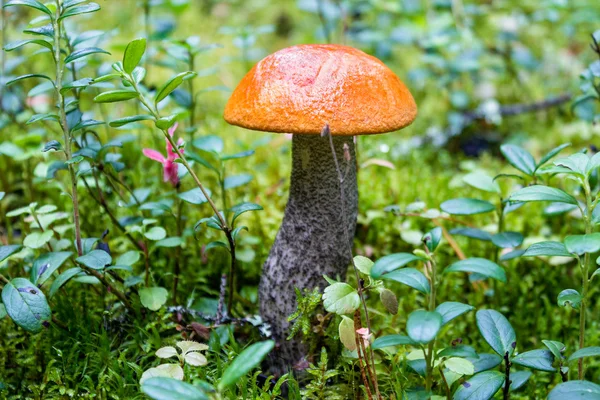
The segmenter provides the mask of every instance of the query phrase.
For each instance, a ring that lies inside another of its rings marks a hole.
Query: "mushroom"
[[[253,130],[281,133],[292,133],[292,168],[288,202],[280,229],[264,266],[259,287],[260,310],[263,320],[270,324],[273,337],[279,344],[277,360],[272,360],[272,369],[282,371],[301,360],[305,350],[299,341],[286,341],[289,325],[287,317],[297,309],[295,288],[312,290],[324,285],[323,275],[344,279],[352,255],[351,248],[356,225],[358,206],[354,136],[383,133],[398,130],[412,123],[417,113],[416,104],[410,92],[399,78],[379,60],[355,48],[339,45],[299,45],[277,51],[257,63],[242,80],[232,94],[225,108],[224,118],[230,124]],[[338,172],[339,168],[346,174],[342,185],[346,213],[342,216],[342,197]],[[331,139],[341,167],[336,168],[330,144]],[[325,128],[333,136],[320,135]]]

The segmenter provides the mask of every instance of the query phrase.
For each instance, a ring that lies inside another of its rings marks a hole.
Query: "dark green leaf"
[[[194,189],[178,194],[179,198],[189,203],[197,205],[207,202],[207,199],[199,188],[194,188]],[[208,189],[204,189],[209,193],[207,193],[210,197],[211,193]]]
[[[474,309],[474,307],[469,305],[458,302],[444,302],[436,307],[436,311],[442,316],[442,324],[444,325],[459,316]]]
[[[463,345],[456,345],[454,346],[448,347],[439,352],[437,356],[438,358],[445,357],[461,357],[465,358],[468,357],[472,357],[477,358],[478,356],[475,350],[471,346]]]
[[[501,146],[500,150],[510,164],[514,167],[527,175],[533,175],[536,168],[536,164],[534,158],[524,149],[515,145],[507,144]]]
[[[549,372],[556,372],[556,369],[552,365],[554,360],[554,356],[549,350],[545,349],[537,349],[521,353],[512,358],[511,362],[515,364],[519,365],[536,370],[544,371]]]
[[[258,342],[249,346],[236,357],[229,365],[223,373],[218,385],[218,390],[220,391],[235,384],[239,379],[248,373],[253,369],[259,366],[262,361],[270,351],[274,348],[275,343],[272,339],[267,341]]]
[[[4,261],[8,257],[16,252],[21,249],[22,245],[8,245],[4,246],[0,246],[0,262]]]
[[[569,253],[573,253],[578,255],[582,255],[586,253],[595,253],[600,251],[600,233],[590,233],[592,234],[580,235],[573,235],[567,236],[564,240],[564,244],[566,249]]]
[[[51,51],[53,51],[53,49],[52,44],[45,40],[39,39],[29,39],[27,40],[21,40],[14,42],[5,45],[4,50],[8,52],[12,51],[26,45],[31,44],[36,44],[44,47]]]
[[[481,258],[469,258],[454,263],[445,269],[443,273],[452,272],[466,272],[475,273],[488,278],[493,278],[502,282],[506,283],[506,275],[504,269],[491,261]]]
[[[495,210],[496,208],[493,204],[487,201],[477,199],[461,198],[449,200],[441,204],[440,209],[448,214],[459,215],[472,215],[490,212]]]
[[[91,78],[83,78],[78,80],[67,83],[61,88],[61,93],[63,94],[69,91],[70,90],[75,89],[84,88],[90,85],[93,81]]]
[[[154,117],[153,117],[149,115],[138,115],[134,116],[131,116],[117,119],[110,122],[109,121],[109,126],[114,127],[119,127],[135,122],[145,120],[154,120]]]
[[[54,31],[51,24],[47,24],[47,25],[42,26],[23,30],[24,33],[27,33],[40,36],[45,36],[51,39],[55,38],[54,37]]]
[[[53,282],[50,288],[49,293],[49,298],[52,298],[59,289],[73,277],[83,271],[80,267],[75,267],[67,270],[60,274]]]
[[[55,114],[51,113],[46,113],[42,114],[36,114],[31,117],[27,122],[26,124],[31,124],[39,121],[48,120],[52,120],[58,122],[59,120],[59,116]],[[53,141],[51,142],[55,142],[57,141]]]
[[[94,47],[89,47],[91,48],[86,48],[74,51],[65,58],[65,64],[67,64],[76,60],[87,56],[93,54],[98,54],[100,53],[105,54],[109,54],[110,56],[110,53],[100,48]]]
[[[93,126],[101,125],[105,123],[104,122],[91,119],[87,120],[83,120],[78,123],[74,126],[72,127],[71,132],[75,132],[79,130]]]
[[[523,257],[550,256],[574,257],[567,250],[564,244],[559,242],[551,241],[545,241],[536,243],[530,246],[523,255]]]
[[[422,240],[426,245],[428,248],[430,252],[434,252],[439,244],[441,240],[442,236],[442,230],[440,227],[436,227],[429,232],[425,234]]]
[[[557,300],[558,305],[562,307],[566,307],[568,305],[576,309],[579,308],[581,301],[581,296],[577,290],[571,289],[565,289],[559,293]]]
[[[73,16],[81,14],[94,12],[99,10],[100,8],[99,4],[93,3],[89,3],[84,5],[72,7],[67,9],[59,18],[59,20],[60,20]]]
[[[30,7],[38,10],[52,17],[52,12],[44,5],[38,1],[36,0],[11,0],[4,4],[5,9],[6,7],[15,6],[20,6],[18,5]]]
[[[532,185],[534,186],[529,186],[516,191],[509,197],[509,201],[530,202],[547,201],[572,204],[577,205],[577,201],[574,197],[559,189],[541,185]]]
[[[157,104],[165,98],[174,90],[186,80],[194,78],[197,74],[191,71],[183,72],[178,74],[170,79],[165,84],[158,92],[155,98],[155,104]]]
[[[600,356],[600,347],[596,346],[591,346],[593,347],[588,347],[582,348],[574,352],[568,359],[569,362],[571,362],[578,359],[586,357],[593,357]]]
[[[134,71],[135,67],[139,64],[145,52],[146,48],[146,38],[138,38],[128,43],[124,53],[123,60],[123,68],[126,73],[130,74]]]
[[[392,335],[388,335],[380,337],[374,340],[372,347],[374,350],[392,346],[410,345],[414,345],[416,343],[407,336],[394,334]]]
[[[373,267],[371,270],[371,277],[378,279],[383,275],[406,265],[411,262],[416,261],[422,261],[423,259],[411,253],[397,253],[395,254],[388,255],[381,258],[375,262]]]
[[[600,385],[591,382],[580,380],[574,380],[559,384],[549,393],[548,400],[600,400]]]
[[[6,283],[2,291],[2,301],[10,318],[19,326],[30,332],[36,333],[41,331],[43,326],[51,320],[51,311],[43,292],[27,279],[21,278],[16,278]]]
[[[486,341],[495,352],[502,357],[507,353],[511,355],[516,346],[516,335],[514,330],[506,318],[500,313],[494,310],[481,310],[476,313],[477,326],[478,326],[480,332]]]
[[[430,286],[429,282],[423,273],[413,268],[401,268],[383,275],[382,279],[395,281],[404,284],[417,290],[422,293],[426,294],[430,294]]]
[[[248,202],[244,202],[236,205],[230,208],[230,213],[231,211],[233,213],[232,222],[232,225],[238,217],[244,213],[249,211],[262,210],[264,208],[257,204]]]
[[[456,235],[468,237],[474,239],[485,241],[492,241],[492,235],[485,231],[479,229],[473,228],[456,228],[449,231],[452,235]]]
[[[538,169],[551,159],[554,157],[564,149],[570,146],[571,145],[570,143],[566,143],[559,146],[551,150],[541,158],[539,162],[536,166],[536,169]]]
[[[547,348],[551,351],[555,358],[560,359],[564,358],[563,353],[565,351],[566,347],[563,343],[556,341],[542,340],[542,341]]]
[[[38,78],[45,79],[49,81],[54,85],[53,80],[49,77],[45,75],[41,74],[26,74],[13,79],[7,82],[6,81],[6,86],[8,86],[19,81],[26,79],[34,78]]]
[[[517,232],[502,232],[492,236],[492,243],[498,247],[503,248],[513,248],[517,247],[521,245],[524,239],[523,235]]]
[[[504,359],[496,354],[492,354],[484,353],[479,355],[479,357],[467,357],[467,359],[473,363],[475,370],[476,374],[480,372],[492,369],[498,366],[502,361]]]
[[[164,377],[153,377],[145,380],[141,385],[141,391],[153,400],[208,400],[209,398],[200,388],[174,378]]]
[[[110,255],[106,251],[102,250],[93,250],[87,254],[77,258],[75,261],[86,266],[90,268],[98,270],[103,268],[111,263],[112,259]]]
[[[34,261],[31,271],[31,281],[37,285],[42,285],[47,279],[51,277],[57,269],[61,267],[64,262],[69,259],[72,253],[63,251],[64,252],[51,252],[43,254]]]
[[[415,343],[426,344],[432,341],[436,336],[442,325],[442,317],[439,313],[421,310],[418,310],[411,313],[408,318],[406,327],[408,335]]]
[[[504,383],[505,378],[504,374],[498,371],[485,371],[475,375],[466,381],[460,384],[453,397],[454,400],[487,400],[491,399]]]
[[[532,372],[528,370],[524,370],[526,371],[511,371],[510,378],[511,382],[510,387],[510,391],[515,391],[521,388],[529,379],[532,375]]]
[[[136,98],[138,97],[138,93],[134,91],[126,90],[114,90],[101,93],[94,98],[94,101],[98,103],[108,103],[124,101]]]

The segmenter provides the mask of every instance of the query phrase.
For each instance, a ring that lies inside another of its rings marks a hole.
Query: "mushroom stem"
[[[317,287],[323,289],[326,285],[323,274],[335,279],[344,280],[351,257],[351,248],[356,225],[358,198],[354,144],[352,136],[333,136],[333,143],[341,171],[346,175],[342,184],[344,195],[342,200],[337,170],[330,148],[329,138],[316,135],[294,135],[292,145],[292,170],[289,197],[282,223],[270,253],[264,265],[259,289],[260,309],[263,320],[271,325],[272,336],[279,344],[277,353],[271,360],[272,372],[284,372],[303,358],[306,350],[298,339],[286,341],[290,324],[286,318],[296,310],[296,297],[295,288],[312,290]],[[342,212],[341,200],[345,201],[345,216]]]

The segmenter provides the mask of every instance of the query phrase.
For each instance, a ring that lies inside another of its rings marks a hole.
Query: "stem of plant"
[[[345,194],[343,188],[343,183],[345,178],[340,168],[331,133],[329,131],[329,127],[327,124],[324,129],[327,133],[334,162],[339,181],[341,210],[342,221],[347,221],[346,215]],[[349,250],[356,281],[359,286],[358,291],[365,315],[365,319],[369,332],[371,332],[371,327],[369,315],[360,278],[356,264],[354,262],[352,255],[352,249],[350,246]],[[374,380],[373,384],[376,391],[377,399],[381,398],[378,387],[378,383],[374,360],[374,353],[371,346],[369,347],[370,353],[370,358],[372,363]],[[344,228],[345,242],[350,242],[349,234],[346,226],[344,223]],[[365,362],[369,363],[369,361],[365,353]],[[347,161],[352,162],[353,160]]]
[[[425,244],[424,249],[426,253],[430,258],[430,259],[426,264],[429,270],[431,291],[429,297],[429,306],[428,304],[429,311],[435,311],[436,307],[437,266],[427,246]],[[425,389],[428,393],[431,389],[433,381],[433,366],[435,346],[435,338],[428,345],[426,357],[426,385]]]
[[[232,230],[229,226],[223,214],[219,212],[218,208],[208,193],[174,140],[166,129],[160,129],[163,134],[172,147],[181,162],[187,170],[194,181],[204,196],[217,217],[222,229],[226,236],[230,247],[231,262],[230,266],[228,312],[231,313],[231,308],[233,300],[235,288],[233,284],[236,267],[235,250],[235,242],[232,235]],[[128,78],[134,89],[139,94],[139,99],[157,121],[161,118],[156,109],[153,108],[140,90],[134,78],[130,76]]]
[[[504,356],[505,368],[505,381],[503,391],[503,398],[504,400],[508,400],[510,397],[510,387],[511,383],[510,378],[510,369],[512,365],[510,361],[509,354],[507,351]]]
[[[581,267],[582,279],[581,300],[580,309],[579,344],[579,350],[585,346],[585,331],[586,317],[587,295],[589,284],[590,253],[585,252],[583,264]],[[592,231],[592,217],[593,207],[591,191],[589,183],[586,178],[583,185],[586,199],[586,207],[584,216],[585,226],[585,233],[589,235]],[[578,379],[583,381],[585,373],[583,357],[578,360]]]
[[[56,13],[51,19],[54,32],[54,40],[53,44],[54,48],[54,57],[56,73],[54,83],[59,111],[60,124],[63,132],[63,136],[65,144],[64,151],[71,182],[71,187],[72,191],[71,195],[76,238],[76,246],[78,255],[81,256],[83,253],[81,238],[79,207],[77,191],[77,177],[73,166],[71,162],[72,158],[72,150],[71,146],[72,138],[67,122],[64,98],[61,92],[64,67],[61,58],[61,32],[62,24],[59,20],[61,9],[61,0],[56,0]]]

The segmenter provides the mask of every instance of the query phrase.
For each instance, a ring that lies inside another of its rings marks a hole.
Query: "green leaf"
[[[186,80],[194,78],[198,73],[191,71],[187,71],[178,74],[167,81],[163,87],[159,90],[155,98],[155,104],[157,104],[165,98]]]
[[[576,153],[566,157],[558,160],[553,163],[557,166],[566,168],[570,171],[563,171],[566,173],[571,173],[583,178],[587,177],[588,166],[590,159],[588,155],[581,153]]]
[[[523,386],[529,379],[532,375],[532,372],[528,370],[524,370],[526,371],[511,371],[510,377],[511,383],[509,389],[511,392],[517,390]]]
[[[503,358],[506,353],[510,356],[513,352],[516,345],[516,335],[514,330],[508,320],[500,313],[494,310],[481,310],[476,313],[477,326],[478,326],[480,332],[486,341],[495,352]]]
[[[59,289],[73,277],[83,271],[80,267],[75,267],[67,270],[60,274],[53,282],[50,288],[49,293],[49,298],[52,298]]]
[[[505,378],[503,373],[496,371],[486,371],[477,374],[461,384],[454,394],[453,400],[487,400],[491,399],[504,383]]]
[[[558,305],[562,307],[569,305],[573,308],[578,309],[580,305],[582,298],[578,291],[574,289],[565,289],[559,293],[557,300]]]
[[[402,268],[383,275],[382,279],[395,281],[404,284],[417,290],[422,293],[426,294],[430,294],[430,285],[428,279],[419,271],[413,268]]]
[[[89,120],[85,120],[81,121],[71,128],[71,132],[75,132],[79,130],[93,126],[101,125],[105,123],[104,122],[91,119],[87,119]]]
[[[232,220],[232,224],[234,224],[235,220],[241,215],[246,212],[250,211],[263,210],[263,207],[257,204],[248,202],[244,202],[236,205],[230,208],[230,210],[233,214]]]
[[[0,262],[2,262],[3,261],[16,252],[21,249],[22,245],[8,245],[4,246],[0,246]]]
[[[51,82],[54,87],[54,83],[53,80],[49,77],[45,75],[41,74],[26,74],[13,79],[7,82],[6,81],[6,86],[9,86],[19,81],[26,79],[34,78],[38,78],[45,79]]]
[[[31,271],[31,281],[37,285],[42,285],[46,280],[52,276],[57,269],[61,267],[64,262],[73,254],[70,252],[50,252],[42,255],[34,261]]]
[[[119,127],[135,122],[145,120],[154,120],[154,117],[153,117],[149,115],[137,115],[135,116],[131,116],[117,119],[109,122],[109,126],[114,127]]]
[[[84,78],[64,84],[62,88],[61,89],[61,94],[63,94],[69,91],[70,90],[84,88],[90,85],[93,81],[91,78]]]
[[[353,262],[357,269],[362,273],[366,275],[370,275],[370,272],[374,264],[374,262],[368,258],[360,255],[353,258]]]
[[[379,259],[375,262],[371,271],[371,277],[378,279],[382,277],[382,275],[402,267],[413,261],[422,261],[423,259],[411,253],[397,253],[385,256]]]
[[[340,340],[346,349],[352,351],[356,350],[357,346],[356,348],[355,328],[353,319],[351,319],[345,316],[342,316],[342,320],[338,327],[338,331]]]
[[[474,375],[474,365],[469,361],[463,358],[455,357],[450,357],[444,362],[444,366],[453,372],[462,375]]]
[[[536,243],[530,246],[523,255],[523,257],[551,256],[573,257],[573,255],[568,252],[565,245],[563,243],[552,241],[545,241]]]
[[[509,196],[509,201],[528,202],[547,201],[577,205],[577,201],[574,197],[559,189],[541,185],[532,185],[518,190]]]
[[[417,310],[410,314],[407,321],[407,331],[408,335],[415,343],[426,344],[432,341],[436,336],[442,325],[442,317],[439,313],[421,310]]]
[[[58,122],[60,117],[56,114],[50,113],[44,113],[42,114],[34,114],[26,123],[26,124],[30,124],[41,121],[46,120],[52,120]],[[58,143],[58,142],[54,140],[50,142],[54,143],[54,142]],[[45,149],[41,151],[49,151],[44,148]]]
[[[259,366],[262,361],[270,351],[274,348],[275,344],[274,340],[268,340],[250,345],[231,362],[222,375],[218,385],[218,390],[220,391],[235,384],[239,379],[248,373],[253,369]]]
[[[51,17],[53,16],[52,12],[44,5],[38,1],[36,0],[10,0],[10,1],[5,4],[4,3],[4,8],[12,6],[20,6],[18,5],[30,7],[38,10],[50,16]]]
[[[178,247],[185,243],[183,239],[180,237],[170,237],[158,241],[155,243],[156,247],[164,247],[169,248]]]
[[[141,304],[145,307],[153,311],[157,311],[166,303],[168,295],[168,291],[162,287],[145,287],[138,290]]]
[[[443,231],[440,227],[436,227],[424,235],[422,240],[425,244],[429,250],[430,252],[434,252],[437,248],[442,238]]]
[[[380,337],[374,340],[372,344],[372,347],[374,350],[393,346],[409,345],[413,345],[416,343],[412,339],[407,336],[395,334],[391,335],[388,335]]]
[[[446,357],[472,357],[477,358],[478,356],[475,350],[471,346],[463,345],[454,345],[444,349],[437,354],[437,358]]]
[[[500,188],[497,182],[491,177],[485,173],[480,171],[476,171],[468,174],[463,177],[463,181],[469,185],[473,187],[487,192],[496,193],[500,194]]]
[[[340,315],[346,314],[350,314],[357,310],[360,306],[360,298],[356,290],[351,286],[345,283],[338,282],[326,287],[323,294],[323,303],[326,310]]]
[[[27,279],[21,278],[16,278],[6,283],[2,291],[2,301],[10,318],[19,326],[30,332],[36,333],[41,331],[43,326],[51,320],[51,311],[43,292]]]
[[[77,258],[75,261],[89,268],[99,270],[110,264],[112,260],[111,256],[107,252],[103,250],[93,250],[89,252],[89,253]]]
[[[566,347],[563,343],[556,341],[542,340],[542,341],[547,348],[551,351],[555,358],[560,359],[564,358],[563,353],[565,351]]]
[[[134,91],[126,90],[113,90],[111,91],[103,92],[94,97],[94,101],[98,103],[106,103],[119,102],[128,100],[133,99],[138,97],[138,93]]]
[[[552,366],[554,359],[553,353],[546,349],[537,349],[521,353],[512,358],[511,362],[515,364],[519,365],[536,370],[544,371],[549,372],[556,372],[556,368]]]
[[[536,168],[536,164],[534,158],[524,149],[518,146],[509,144],[505,144],[500,147],[500,150],[510,164],[517,169],[527,175],[532,176]]]
[[[473,228],[456,228],[449,231],[453,235],[465,236],[466,237],[483,241],[491,241],[492,235],[485,231],[479,229]]]
[[[600,356],[600,347],[596,346],[591,346],[593,347],[588,347],[582,348],[574,352],[568,359],[569,362],[571,362],[578,359],[586,357],[591,357]]]
[[[150,240],[155,241],[159,241],[165,238],[167,234],[165,229],[161,227],[153,227],[143,234],[145,235],[144,236]]]
[[[551,159],[554,157],[564,149],[570,146],[572,144],[570,143],[566,143],[556,147],[544,155],[536,166],[536,170],[538,169]]]
[[[146,50],[146,38],[138,38],[128,43],[124,53],[123,60],[123,68],[126,73],[130,74],[134,71],[135,67],[139,64]]]
[[[91,48],[86,48],[74,51],[65,58],[64,62],[67,64],[74,61],[92,54],[106,54],[110,55],[110,53],[100,48],[94,47],[89,47]]]
[[[141,391],[153,400],[208,400],[209,398],[202,389],[177,379],[165,377],[153,377],[145,380],[141,385]]]
[[[449,214],[456,215],[472,215],[490,212],[495,210],[496,208],[493,204],[487,201],[476,199],[462,198],[458,198],[443,202],[440,206],[441,210]]]
[[[189,203],[197,205],[202,204],[208,201],[207,199],[199,188],[194,188],[194,189],[178,194],[179,198]],[[205,189],[210,197],[211,194],[209,190]]]
[[[548,400],[600,400],[600,385],[591,382],[580,380],[573,380],[571,381],[565,382],[555,386],[548,396]]]
[[[4,50],[8,52],[12,51],[26,45],[31,44],[36,44],[44,47],[53,52],[53,48],[51,43],[45,40],[39,39],[29,39],[27,40],[21,40],[10,43],[6,45],[5,44]]]
[[[439,313],[442,317],[442,326],[461,315],[474,309],[474,307],[469,305],[458,302],[444,302],[436,307],[435,311]]]
[[[517,247],[521,245],[524,239],[523,235],[517,232],[513,232],[507,231],[508,232],[503,232],[496,234],[492,236],[492,243],[498,247],[503,248],[513,248]]]
[[[445,269],[443,273],[452,272],[465,272],[476,273],[487,278],[492,278],[500,281],[506,283],[506,275],[504,269],[491,261],[481,258],[469,258],[454,263]]]
[[[155,122],[155,126],[159,129],[163,130],[167,130],[174,126],[177,120],[178,114],[173,114],[175,115],[171,115],[157,119]]]
[[[224,180],[224,186],[225,190],[226,190],[238,187],[243,186],[252,181],[253,177],[251,174],[238,174],[240,175],[235,175],[226,177]]]
[[[47,230],[43,232],[37,231],[33,232],[26,236],[23,241],[23,245],[33,249],[37,249],[43,246],[50,241],[53,236],[53,230]]]
[[[580,235],[573,235],[567,236],[564,240],[565,248],[569,253],[573,253],[578,255],[582,255],[586,253],[595,253],[600,251],[600,233],[590,233],[592,234]]]
[[[94,12],[100,10],[100,6],[98,4],[94,3],[90,3],[83,5],[70,8],[69,8],[59,17],[59,21],[66,18],[77,15],[81,14]]]
[[[476,374],[480,372],[492,369],[496,367],[502,363],[503,358],[495,354],[484,353],[480,353],[478,357],[472,358],[474,357],[467,357],[474,365]]]

